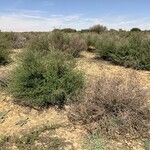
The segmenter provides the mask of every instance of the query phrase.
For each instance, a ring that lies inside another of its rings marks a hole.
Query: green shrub
[[[129,31],[134,32],[140,32],[142,30],[138,28],[133,28]]]
[[[93,134],[89,134],[85,139],[85,141],[83,145],[83,149],[88,150],[106,150],[106,145],[103,139],[96,133],[91,133]]]
[[[19,135],[4,136],[0,136],[0,149],[3,150],[10,150],[15,148],[21,150],[64,150],[68,148],[69,147],[72,149],[70,150],[74,150],[74,147],[72,143],[65,140],[67,139],[63,138],[59,138],[56,132],[56,129],[58,129],[63,126],[59,124],[55,124],[53,125],[44,125],[40,127],[32,128],[27,132],[28,131],[23,132],[18,136]],[[37,144],[38,143],[40,144]]]
[[[8,51],[10,43],[8,41],[5,37],[3,33],[0,33],[0,65],[8,63],[9,59],[9,49]]]
[[[87,45],[84,39],[78,34],[67,34],[59,31],[56,31],[52,32],[52,33],[49,38],[50,40],[50,44],[54,49],[58,49],[66,53],[68,53],[72,55],[74,57],[78,57],[80,54],[80,52],[87,49]]]
[[[27,42],[26,38],[24,37],[23,33],[13,33],[13,35],[11,41],[11,47],[14,49],[20,49],[25,47]]]
[[[51,48],[59,50],[65,53],[74,56],[72,57],[77,57],[79,56],[81,51],[87,49],[87,45],[85,40],[84,39],[80,34],[73,34],[65,33],[61,31],[57,30],[54,30],[52,33],[39,35],[36,36],[31,39],[28,45],[28,49],[40,51],[45,52],[50,51]]]
[[[105,60],[106,59],[107,60],[111,60],[111,58],[112,54],[116,51],[115,50],[116,47],[114,39],[110,38],[109,39],[106,35],[106,37],[104,37],[98,41],[97,40],[96,46],[98,55],[101,55],[99,56]]]
[[[86,50],[87,50],[87,45],[85,40],[78,34],[71,34],[69,37],[69,41],[67,50],[69,54],[70,54],[74,57],[79,57],[81,51]]]
[[[149,150],[150,148],[150,139],[144,139],[143,144],[144,142],[144,148],[145,150]]]
[[[78,32],[82,33],[89,33],[91,31],[88,29],[82,29],[82,30]]]
[[[96,44],[97,51],[97,55],[102,58],[106,60],[109,60],[116,64],[122,65],[126,67],[131,67],[137,69],[139,69],[150,70],[150,39],[147,38],[147,37],[140,33],[135,33],[127,34],[127,33],[124,35],[112,36],[108,34],[109,35],[104,35],[100,37],[102,38],[98,40]]]
[[[29,42],[28,47],[28,49],[33,50],[35,50],[39,52],[45,52],[49,51],[49,39],[47,35],[38,35],[40,36],[36,36],[32,38]]]
[[[26,104],[30,106],[39,106],[39,107],[51,105],[57,105],[61,107],[65,104],[75,95],[83,88],[83,77],[81,73],[77,71],[74,70],[75,65],[74,62],[70,56],[66,55],[60,51],[54,50],[49,51],[48,53],[44,54],[36,50],[28,50],[23,54],[23,58],[21,63],[17,68],[12,76],[12,79],[9,85],[10,92],[18,99],[17,102],[20,102]]]
[[[54,31],[49,35],[49,36],[51,47],[55,48],[53,49],[58,49],[64,51],[65,51],[68,45],[69,41],[69,39],[68,34],[62,32],[58,30]]]
[[[90,46],[94,46],[95,47],[98,40],[99,40],[100,36],[98,34],[90,33],[85,33],[87,34],[83,34],[83,38],[84,38],[86,42],[88,47]]]
[[[75,29],[69,28],[65,28],[60,31],[62,31],[66,33],[74,33],[78,31]]]
[[[3,49],[0,45],[0,65],[4,65],[4,64],[8,63],[9,60],[9,56],[8,58],[9,53],[7,49]]]

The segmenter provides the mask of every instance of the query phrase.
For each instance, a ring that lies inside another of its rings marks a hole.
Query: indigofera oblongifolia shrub
[[[31,49],[37,49],[43,51],[49,51],[49,47],[51,50],[51,48],[56,49],[73,56],[74,57],[79,57],[81,51],[85,50],[87,49],[87,45],[85,39],[79,34],[69,33],[65,33],[61,31],[55,30],[52,32],[47,34],[43,34],[39,36],[37,36],[30,40],[29,45],[28,43],[28,48]]]
[[[37,43],[39,44],[37,48],[37,49],[29,49],[25,51],[22,55],[22,59],[20,63],[17,67],[12,76],[11,80],[9,84],[9,89],[13,96],[18,100],[15,101],[31,106],[46,107],[50,105],[56,105],[60,107],[64,107],[62,106],[74,99],[71,98],[74,97],[80,92],[83,87],[84,80],[83,77],[82,73],[81,73],[75,69],[75,63],[72,57],[67,54],[65,54],[59,50],[53,49],[52,48],[47,51],[42,52],[42,49],[38,49],[39,48],[43,48],[43,50],[47,50],[47,46],[40,44],[42,43]]]
[[[137,69],[150,70],[150,40],[147,36],[142,34],[143,33],[129,33],[131,34],[126,33],[125,35],[111,35],[109,32],[108,34],[102,35],[101,34],[101,38],[98,40],[97,41],[96,46],[97,50],[97,54],[100,58],[111,61],[112,62],[116,64],[125,66],[126,67],[131,67]]]
[[[9,52],[10,43],[7,38],[5,33],[1,33],[0,31],[0,65],[3,65],[9,62],[10,58],[9,57],[10,50]]]
[[[50,45],[56,49],[62,50],[62,51],[70,54],[74,57],[79,57],[81,51],[85,50],[87,49],[87,45],[85,40],[80,34],[76,34],[70,33],[72,34],[67,34],[63,32],[59,31],[54,31],[49,37],[50,41]]]

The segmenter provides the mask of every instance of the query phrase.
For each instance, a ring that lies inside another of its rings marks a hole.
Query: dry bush
[[[47,35],[43,34],[38,36],[32,38],[32,39],[29,40],[27,47],[28,49],[33,50],[44,53],[48,53],[46,52],[50,51],[51,46],[50,48],[49,44],[49,40]]]
[[[146,104],[147,98],[147,90],[143,88],[143,86],[138,82],[139,80],[135,74],[129,74],[125,81],[124,78],[119,76],[114,77],[106,76],[106,74],[102,74],[102,75],[96,84],[93,96],[89,95],[87,96],[85,101],[78,105],[73,107],[69,116],[70,120],[74,122],[79,122],[85,125],[90,132],[96,130],[101,133],[111,138],[118,138],[119,136],[136,138],[143,137],[147,137],[149,129],[149,122],[150,118],[149,116],[150,110]]]
[[[54,49],[58,49],[64,51],[67,47],[69,40],[67,34],[62,32],[58,30],[54,30],[49,36],[49,42],[52,48],[53,46]]]
[[[12,48],[17,49],[24,48],[26,45],[27,41],[25,37],[24,37],[22,33],[14,33],[13,37],[12,38],[11,45],[12,43]]]
[[[78,34],[71,34],[69,38],[68,48],[68,52],[70,53],[75,57],[79,57],[81,51],[86,50],[87,50],[87,45],[85,40]]]
[[[64,52],[66,52],[70,54],[74,57],[78,57],[80,54],[80,52],[87,49],[87,45],[85,40],[78,34],[77,33],[73,34],[69,34],[59,31],[55,30],[57,31],[53,31],[52,34],[49,35],[50,43],[51,47],[55,48],[53,49],[58,49]]]
[[[102,25],[98,25],[100,24],[96,25],[95,25],[89,28],[90,32],[94,32],[99,34],[99,33],[107,31],[107,27],[106,27]]]
[[[82,34],[84,39],[85,39],[86,42],[88,47],[91,46],[97,47],[96,46],[96,44],[100,37],[97,33],[86,33]]]

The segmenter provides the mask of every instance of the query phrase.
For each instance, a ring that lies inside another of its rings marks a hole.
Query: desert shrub
[[[8,44],[10,49],[17,49],[25,47],[27,42],[26,38],[23,33],[11,32],[1,32],[0,34],[2,35],[0,35],[2,38],[4,42],[4,38],[6,42],[7,40],[7,44]]]
[[[100,55],[101,58],[105,60],[111,60],[111,56],[115,51],[116,47],[115,43],[116,44],[113,38],[109,38],[106,36],[102,37],[104,38],[99,39],[99,41],[97,41],[96,46],[97,50],[97,54]]]
[[[101,37],[98,42],[97,40],[96,46],[97,50],[97,55],[102,58],[106,60],[109,60],[116,64],[122,65],[126,67],[131,67],[137,69],[141,69],[150,70],[150,41],[147,37],[140,33],[130,33],[132,34],[125,33],[125,35],[122,34],[117,36],[110,36],[109,34],[105,36],[106,35],[101,36]]]
[[[10,46],[14,49],[18,49],[23,48],[26,46],[27,42],[26,38],[24,37],[22,33],[14,33],[14,34],[11,40],[11,45],[13,46]]]
[[[50,51],[46,53],[42,53],[36,50],[27,50],[23,55],[22,61],[15,71],[14,72],[12,76],[12,78],[9,84],[9,89],[13,96],[17,98],[17,100],[15,101],[31,106],[37,106],[42,107],[50,105],[57,105],[61,107],[68,102],[72,100],[71,98],[81,91],[81,90],[83,86],[83,77],[81,73],[75,70],[74,69],[75,65],[73,60],[71,56],[65,55],[63,52],[51,49]]]
[[[82,50],[86,50],[87,48],[87,46],[85,40],[78,34],[67,34],[59,31],[55,31],[54,33],[53,31],[49,38],[50,40],[50,44],[54,49],[58,49],[62,51],[70,54],[74,57],[78,57],[80,53]]]
[[[74,33],[78,31],[75,29],[69,28],[65,28],[60,31],[62,31],[66,33]]]
[[[98,34],[91,33],[87,33],[83,35],[83,39],[84,38],[86,42],[88,47],[90,46],[94,46],[95,47],[97,42],[99,39],[100,38]]]
[[[94,32],[99,34],[100,33],[106,31],[107,31],[107,27],[103,26],[98,24],[99,25],[95,25],[89,28],[90,32]]]
[[[78,32],[85,33],[89,33],[91,31],[88,29],[83,29],[80,31]]]
[[[144,142],[144,148],[145,150],[149,150],[150,148],[150,139],[144,139],[143,144]]]
[[[5,34],[4,33],[0,33],[0,65],[5,64],[9,62],[9,50],[8,50],[10,46],[10,44],[6,37],[5,38]]]
[[[39,52],[45,52],[49,51],[49,39],[47,35],[38,35],[40,36],[36,36],[31,39],[28,43],[27,49],[28,48],[29,50],[33,50]]]
[[[15,149],[12,147],[16,147],[16,149],[23,150],[64,150],[69,147],[72,149],[70,150],[74,150],[74,147],[72,143],[65,140],[67,139],[63,138],[60,138],[57,136],[56,129],[58,129],[63,125],[55,124],[53,125],[44,125],[40,127],[32,128],[27,132],[22,132],[19,136],[15,135],[7,136],[0,136],[0,149],[2,150],[6,150]],[[40,144],[37,144],[38,143]]]
[[[87,45],[85,40],[84,39],[80,34],[72,34],[61,32],[63,31],[54,30],[53,32],[46,34],[46,33],[38,35],[34,37],[30,40],[28,45],[28,49],[33,49],[39,51],[44,51],[42,52],[50,51],[51,48],[56,49],[62,51],[62,52],[73,56],[73,57],[77,57],[79,56],[81,51],[87,49]]]
[[[9,57],[8,54],[9,56],[9,52],[6,48],[5,50],[0,44],[0,65],[4,65],[4,64],[8,63],[9,59]]]
[[[142,30],[138,28],[133,28],[129,31],[134,32],[140,32]]]
[[[70,54],[74,57],[79,57],[81,51],[86,50],[87,50],[87,45],[85,40],[80,35],[76,34],[73,34],[69,36],[69,41],[67,50],[69,53]]]
[[[109,29],[109,32],[116,33],[119,31],[115,29]]]
[[[132,138],[147,137],[149,136],[148,129],[149,131],[149,115],[150,111],[148,105],[146,105],[148,99],[147,95],[147,91],[139,82],[139,80],[133,72],[126,77],[126,79],[119,76],[114,77],[108,76],[104,74],[100,77],[96,84],[93,96],[89,95],[86,96],[86,100],[84,102],[73,107],[70,114],[68,115],[71,121],[76,122],[76,121],[86,125],[86,128],[92,133],[95,129],[99,133],[111,138],[119,138],[120,136],[128,138]]]
[[[68,45],[69,41],[68,34],[62,32],[58,30],[54,31],[53,31],[49,36],[51,47],[53,47],[54,49],[58,49],[64,51],[65,51]]]

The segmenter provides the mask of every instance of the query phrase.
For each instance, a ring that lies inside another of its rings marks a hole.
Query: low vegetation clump
[[[79,34],[67,34],[60,31],[53,31],[49,38],[50,40],[50,45],[56,49],[58,49],[62,51],[70,54],[74,57],[79,57],[81,51],[85,50],[87,49],[87,45],[85,39]]]
[[[13,74],[9,85],[9,89],[13,96],[17,98],[17,101],[30,106],[37,106],[42,107],[52,105],[57,105],[61,107],[68,102],[73,99],[73,96],[80,92],[83,87],[83,77],[81,73],[74,69],[75,67],[75,63],[72,58],[72,57],[66,54],[66,55],[62,52],[59,50],[54,50],[52,49],[45,53],[42,52],[37,50],[32,49],[34,50],[27,49],[22,55],[23,55],[22,59],[20,63],[16,69]]]
[[[100,78],[95,88],[93,97],[88,96],[87,100],[80,104],[75,107],[69,115],[70,120],[80,122],[83,124],[87,125],[87,129],[91,132],[95,131],[95,130],[99,133],[111,138],[117,138],[121,137],[132,138],[149,138],[149,116],[150,110],[146,104],[147,100],[147,91],[137,82],[139,82],[134,75],[129,74],[129,76],[126,81],[125,79],[118,76],[116,77],[110,77],[103,74]]]
[[[83,35],[83,39],[84,38],[86,42],[88,47],[91,46],[96,47],[96,44],[100,37],[98,34],[94,33],[90,34],[92,33],[84,33]]]
[[[64,150],[68,147],[71,147],[72,150],[74,149],[73,144],[70,142],[66,142],[64,138],[61,138],[56,135],[55,130],[61,126],[59,125],[58,127],[52,126],[45,126],[39,127],[35,129],[33,128],[31,131],[20,136],[6,136],[0,137],[0,149],[6,150],[15,148],[21,150]]]
[[[133,33],[129,34],[125,33],[125,35],[114,35],[106,34],[99,39],[99,42],[98,40],[96,45],[97,51],[97,55],[101,58],[108,60],[116,64],[122,65],[126,67],[131,67],[137,69],[139,69],[150,70],[150,39],[146,36],[141,33]]]
[[[52,46],[54,49],[58,49],[62,51],[65,51],[67,49],[69,41],[68,34],[62,32],[58,30],[54,30],[49,36],[51,48]]]
[[[0,45],[0,65],[4,65],[4,64],[8,63],[9,59],[8,54],[9,56],[9,54],[8,50],[4,48],[4,47]]]
[[[59,30],[66,33],[74,33],[78,31],[75,29],[69,28],[66,28]]]
[[[91,32],[94,32],[99,34],[103,32],[107,31],[107,27],[106,27],[102,25],[98,24],[99,25],[95,25],[89,28],[90,33]]]
[[[134,32],[141,32],[141,29],[137,28],[133,28],[129,31]]]
[[[78,34],[72,34],[71,36],[70,34],[68,46],[67,50],[69,54],[70,54],[74,57],[79,57],[80,56],[80,52],[86,50],[87,50],[87,44],[85,40]]]
[[[145,150],[149,150],[150,148],[150,138],[148,139],[146,139],[142,142],[144,142],[144,146]]]
[[[51,48],[49,44],[49,40],[48,35],[42,34],[43,35],[36,36],[29,40],[31,41],[28,42],[27,49],[28,49],[32,51],[32,50],[36,51],[40,53],[46,53],[51,50],[49,49]]]
[[[0,65],[1,65],[5,64],[9,62],[9,47],[10,43],[9,42],[3,33],[0,33]]]
[[[27,40],[25,36],[21,33],[12,33],[11,42],[11,47],[14,49],[20,49],[25,47],[27,43]]]
[[[93,134],[90,134],[85,137],[85,141],[83,145],[83,149],[86,150],[106,150],[106,144],[102,138],[96,133],[91,133]]]
[[[70,34],[62,32],[64,31],[55,30],[51,33],[47,34],[42,34],[31,39],[29,43],[28,44],[28,48],[32,50],[33,49],[40,51],[51,51],[51,48],[59,50],[66,54],[72,55],[74,58],[79,57],[81,51],[88,49],[87,48],[87,44],[84,38],[79,34],[70,33]]]

